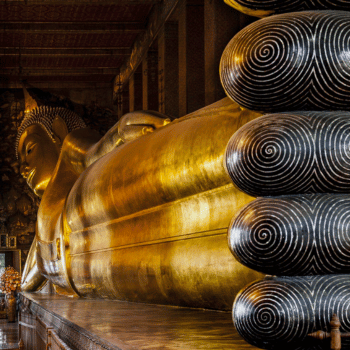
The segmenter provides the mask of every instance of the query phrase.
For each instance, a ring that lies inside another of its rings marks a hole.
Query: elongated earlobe
[[[60,116],[56,116],[53,122],[52,126],[52,130],[55,142],[61,146],[65,137],[66,137],[68,133],[68,129],[65,122]]]

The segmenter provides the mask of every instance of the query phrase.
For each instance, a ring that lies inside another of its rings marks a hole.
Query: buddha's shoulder
[[[88,149],[92,145],[99,141],[101,137],[101,135],[95,130],[88,128],[80,128],[82,129],[77,129],[72,131],[68,133],[63,142],[62,151],[66,148],[70,149],[72,147],[78,147],[83,149],[87,147]]]

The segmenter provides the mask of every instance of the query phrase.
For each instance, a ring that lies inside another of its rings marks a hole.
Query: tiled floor
[[[0,349],[17,349],[18,347],[18,323],[8,323],[7,320],[0,319]]]

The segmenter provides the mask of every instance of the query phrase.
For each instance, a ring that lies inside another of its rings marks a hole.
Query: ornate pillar
[[[142,110],[142,99],[143,95],[142,90],[142,65],[140,65],[133,75],[131,77],[129,81],[129,108],[130,112],[138,110]]]
[[[205,22],[204,33],[205,37],[204,41],[205,45],[205,106],[218,101],[226,96],[220,81],[219,70],[221,55],[227,44],[236,33],[250,23],[255,20],[254,17],[250,17],[236,10],[225,5],[223,1],[204,0],[204,10]]]
[[[178,117],[179,115],[179,51],[178,26],[178,22],[166,22],[159,33],[158,43],[159,59],[159,111],[167,115]]]
[[[157,49],[152,48],[144,59],[142,63],[142,82],[143,86],[142,90],[143,96],[143,110],[153,110],[157,111],[159,109],[158,106],[158,53]]]
[[[134,78],[134,74],[130,77],[129,82],[129,111],[131,112],[135,110],[135,106],[134,108],[135,102],[135,89]]]
[[[148,54],[142,61],[142,95],[143,93],[142,98],[143,104],[142,109],[145,110],[149,110],[148,103]]]
[[[204,61],[204,0],[188,0],[183,2],[179,14],[179,115],[181,116],[199,109],[205,106],[205,84]]]

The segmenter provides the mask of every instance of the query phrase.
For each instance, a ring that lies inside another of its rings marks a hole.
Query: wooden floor
[[[18,347],[18,323],[8,323],[6,319],[0,319],[0,349],[17,349]]]
[[[105,343],[108,349],[136,350],[134,349],[149,350],[199,350],[203,349],[222,350],[255,350],[256,348],[246,343],[237,333],[234,329],[230,312],[221,312],[133,303],[116,301],[75,299],[54,295],[54,296],[24,293],[25,298],[30,299],[31,309],[48,323],[58,326],[65,324],[66,329],[69,324],[85,337],[99,339]]]

